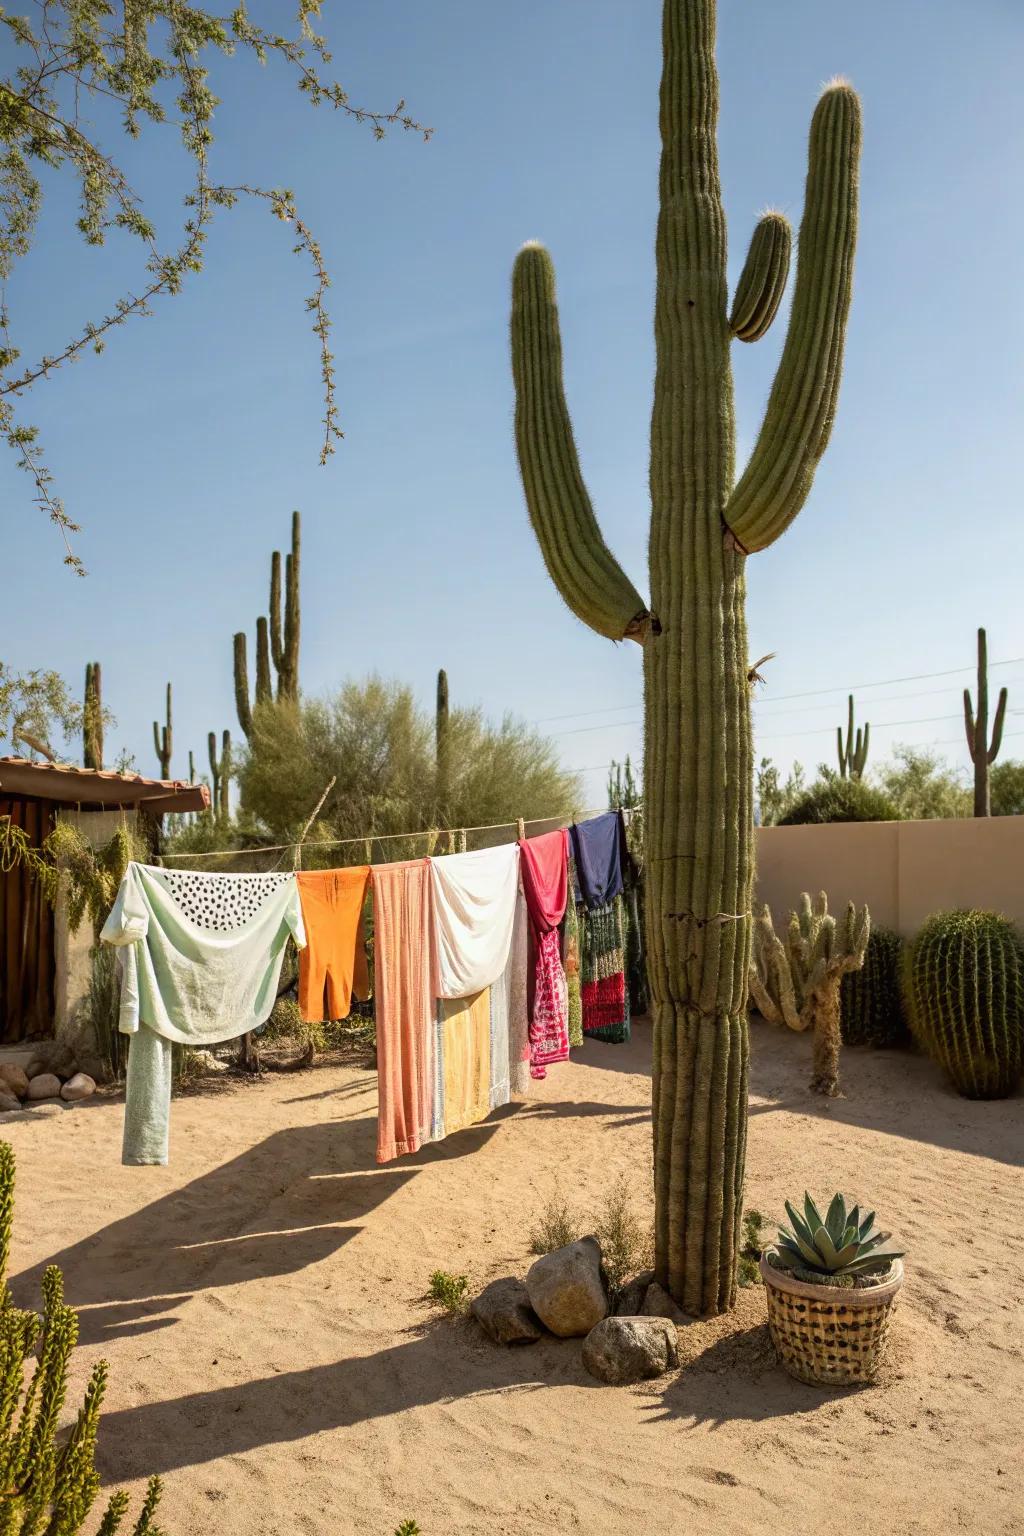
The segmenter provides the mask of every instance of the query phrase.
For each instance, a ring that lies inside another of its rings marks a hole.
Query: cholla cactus
[[[293,511],[291,551],[285,558],[283,625],[282,618],[282,584],[280,551],[273,551],[271,561],[269,617],[261,616],[257,619],[255,705],[273,700],[271,660],[278,676],[277,699],[296,701],[299,696],[300,592],[301,519],[299,511]],[[241,631],[234,636],[234,684],[239,723],[247,738],[252,735],[253,713],[249,692],[246,634]]]
[[[15,1166],[13,1150],[7,1142],[0,1142],[0,1529],[4,1536],[74,1536],[82,1530],[101,1485],[94,1464],[99,1415],[107,1381],[108,1363],[99,1360],[93,1370],[75,1425],[63,1444],[57,1444],[57,1428],[66,1396],[70,1358],[78,1337],[78,1316],[64,1301],[62,1274],[54,1265],[47,1268],[42,1281],[43,1316],[15,1308],[6,1281],[13,1213]],[[153,1519],[160,1497],[160,1480],[151,1478],[144,1504],[132,1536],[162,1536]],[[113,1536],[121,1530],[130,1500],[124,1491],[112,1494],[96,1536]],[[25,1367],[35,1357],[26,1381]]]
[[[796,1031],[814,1030],[814,1057],[811,1089],[835,1097],[839,1092],[839,1056],[841,1041],[841,986],[843,976],[862,967],[870,934],[870,918],[866,905],[858,911],[851,901],[840,924],[829,912],[825,892],[812,904],[809,894],[802,894],[799,911],[791,914],[785,943],[777,936],[767,904],[755,922],[749,983],[752,1003],[769,1023],[783,1024]]]
[[[852,693],[848,699],[848,720],[846,738],[844,746],[842,726],[837,728],[837,742],[840,777],[858,780],[862,777],[869,752],[870,724],[866,722],[863,728],[858,727],[854,734],[854,699]]]
[[[513,273],[511,328],[516,444],[529,515],[550,576],[568,607],[600,636],[642,644],[645,676],[645,846],[647,954],[652,1003],[656,1274],[682,1308],[695,1315],[719,1312],[735,1303],[746,1139],[748,1047],[745,1009],[750,946],[753,855],[752,749],[745,608],[746,558],[776,542],[802,510],[831,432],[838,397],[856,241],[861,112],[857,94],[842,80],[825,87],[811,123],[807,185],[789,330],[759,436],[744,472],[736,476],[731,341],[757,341],[779,307],[789,266],[790,230],[783,216],[769,212],[758,224],[732,306],[727,289],[727,239],[717,151],[718,79],[715,58],[716,0],[664,0],[654,386],[650,459],[649,602],[608,549],[583,478],[562,381],[562,353],[553,262],[545,248],[533,243],[520,250]]]

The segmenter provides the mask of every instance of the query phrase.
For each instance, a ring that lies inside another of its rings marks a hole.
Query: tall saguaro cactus
[[[1001,746],[1008,696],[1007,687],[1000,688],[990,743],[988,729],[988,681],[987,638],[985,628],[978,629],[977,695],[978,701],[975,713],[969,688],[964,690],[965,727],[968,746],[974,766],[974,817],[987,817],[991,815],[989,768],[998,755]]]
[[[449,826],[450,804],[450,778],[449,691],[446,671],[442,669],[438,671],[437,683],[435,725],[436,753],[436,789],[437,815],[439,823],[445,827]]]
[[[227,822],[230,818],[230,781],[232,761],[230,730],[223,730],[221,754],[218,759],[216,733],[212,731],[208,733],[208,751],[211,774],[211,809],[215,820]]]
[[[170,778],[173,744],[172,701],[172,685],[168,681],[166,689],[166,712],[165,723],[162,729],[157,721],[153,721],[153,730],[154,748],[160,764],[160,777],[165,780]]]
[[[271,668],[271,660],[277,675],[277,696],[279,700],[298,700],[299,691],[301,514],[294,510],[292,517],[291,551],[285,556],[283,612],[282,618],[282,586],[281,555],[279,551],[272,552],[269,603],[269,618],[260,615],[256,624],[256,668],[255,701],[257,705],[274,698]],[[237,632],[233,639],[233,660],[236,706],[240,725],[247,738],[251,736],[253,722],[248,679],[247,642],[245,632]]]
[[[761,337],[778,307],[788,269],[790,233],[780,214],[766,214],[758,225],[731,312],[726,284],[726,233],[717,156],[718,77],[714,58],[716,0],[664,0],[660,188],[655,319],[657,359],[651,437],[650,606],[645,603],[604,542],[581,474],[564,392],[553,264],[542,246],[524,246],[514,268],[511,328],[518,454],[530,517],[550,574],[569,607],[602,636],[643,644],[645,677],[645,805],[648,967],[653,1001],[656,1270],[660,1281],[689,1313],[715,1313],[734,1304],[745,1150],[748,1053],[746,1011],[752,892],[752,752],[744,597],[746,556],[773,544],[803,508],[836,410],[855,249],[861,117],[858,97],[844,81],[827,86],[812,117],[806,197],[790,326],[759,438],[743,475],[736,481],[730,341]]]
[[[104,718],[103,714],[101,670],[99,661],[86,664],[82,723],[83,727],[83,766],[88,769],[102,770],[104,746]]]
[[[855,728],[854,698],[852,694],[848,696],[848,719],[845,745],[841,726],[837,728],[837,746],[840,777],[858,781],[862,778],[869,751],[870,724],[866,722],[864,726]]]

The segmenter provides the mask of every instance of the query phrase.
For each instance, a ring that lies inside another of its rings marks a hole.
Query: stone
[[[16,1095],[6,1092],[0,1091],[0,1112],[20,1111],[22,1107],[20,1100]]]
[[[78,1072],[64,1084],[60,1091],[60,1095],[63,1100],[71,1102],[79,1101],[89,1097],[96,1091],[96,1082],[92,1077],[82,1072]]]
[[[59,1116],[71,1107],[57,1098],[52,1098],[32,1104],[30,1108],[22,1106],[22,1118],[34,1119]]]
[[[31,1080],[40,1075],[45,1074],[50,1072],[49,1062],[38,1057],[34,1057],[28,1064],[25,1069],[27,1078]]]
[[[58,1041],[37,1041],[33,1058],[25,1069],[29,1079],[48,1073],[67,1079],[74,1075],[79,1068],[73,1051],[66,1043]]]
[[[533,1310],[548,1329],[559,1337],[581,1337],[587,1335],[596,1324],[608,1315],[608,1298],[603,1275],[601,1248],[596,1238],[588,1236],[539,1258],[528,1271],[525,1284]]]
[[[503,1345],[517,1345],[535,1342],[543,1336],[543,1329],[530,1305],[529,1294],[524,1283],[516,1277],[509,1276],[492,1281],[471,1303],[471,1313],[494,1342]]]
[[[591,1375],[609,1384],[618,1385],[654,1378],[678,1363],[678,1346],[674,1324],[662,1317],[615,1316],[604,1319],[593,1328],[584,1341],[582,1353],[583,1364]]]
[[[19,1099],[26,1097],[29,1087],[29,1077],[22,1066],[10,1064],[1,1064],[0,1069],[0,1091],[8,1092]]]
[[[614,1314],[621,1316],[639,1316],[642,1312],[647,1290],[654,1279],[654,1270],[647,1270],[638,1275],[621,1290],[614,1306]]]
[[[650,1317],[665,1318],[679,1325],[685,1324],[689,1320],[686,1315],[665,1290],[654,1280],[648,1287],[642,1308],[642,1315]]]
[[[59,1077],[49,1072],[44,1072],[32,1077],[29,1083],[27,1098],[30,1102],[50,1099],[59,1097],[62,1085]]]

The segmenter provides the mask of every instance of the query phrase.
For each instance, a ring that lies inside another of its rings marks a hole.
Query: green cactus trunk
[[[169,681],[166,688],[165,723],[162,728],[155,720],[153,724],[154,749],[160,765],[160,778],[169,781],[173,750],[172,690],[172,686]]]
[[[451,773],[449,691],[446,670],[440,669],[437,679],[435,728],[436,765],[435,814],[439,827],[448,828],[450,824]]]
[[[714,0],[664,0],[656,326],[657,361],[651,440],[650,610],[605,543],[580,471],[563,387],[553,265],[542,247],[526,246],[515,264],[511,326],[518,454],[529,512],[549,572],[570,608],[601,635],[643,644],[645,685],[645,848],[647,955],[653,1010],[656,1271],[659,1280],[690,1313],[720,1312],[735,1301],[745,1145],[748,1046],[746,1012],[752,882],[752,753],[744,595],[745,556],[774,542],[801,510],[830,433],[838,391],[855,240],[860,103],[844,83],[826,89],[812,121],[807,197],[789,332],[757,446],[741,479],[734,484],[734,419],[729,343],[763,336],[778,307],[788,270],[789,244],[779,214],[766,214],[758,227],[730,319],[726,277],[726,231],[718,168]]]
[[[990,743],[988,730],[989,712],[987,644],[986,630],[979,628],[977,638],[978,655],[977,668],[977,711],[974,710],[969,689],[964,691],[965,728],[968,746],[974,767],[974,817],[987,817],[991,815],[989,770],[1000,750],[1009,691],[1004,687],[1000,690]]]
[[[88,769],[102,770],[104,749],[104,720],[103,716],[101,670],[100,662],[93,662],[86,665],[83,713],[83,766]]]
[[[301,538],[301,514],[294,510],[292,517],[291,551],[285,556],[284,598],[282,611],[281,555],[279,551],[272,552],[269,603],[269,616],[261,615],[256,620],[256,670],[254,702],[256,706],[274,701],[272,663],[278,679],[277,700],[295,702],[299,699],[299,660],[301,621],[300,590]],[[253,729],[253,705],[250,700],[246,633],[238,631],[233,638],[233,669],[236,706],[239,723],[247,739],[251,738]]]

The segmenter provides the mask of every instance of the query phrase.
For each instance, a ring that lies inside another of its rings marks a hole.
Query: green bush
[[[428,1295],[431,1301],[453,1315],[460,1315],[467,1309],[468,1276],[457,1275],[437,1269],[430,1278]]]
[[[901,819],[899,810],[893,801],[883,793],[861,780],[843,779],[830,775],[815,783],[780,819],[778,824],[783,826],[848,822],[892,821]]]
[[[998,914],[981,911],[940,912],[928,919],[912,945],[907,971],[911,1029],[916,1039],[965,1097],[983,1099],[1009,1096],[1020,1079],[1024,1054],[1024,944],[1014,925]]]
[[[910,1037],[902,991],[902,970],[904,942],[900,935],[886,928],[873,928],[869,938],[863,968],[846,974],[843,978],[841,992],[841,1030],[844,1043],[850,1045],[868,1045],[878,1048],[897,1048],[909,1044]]]

